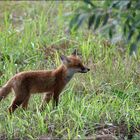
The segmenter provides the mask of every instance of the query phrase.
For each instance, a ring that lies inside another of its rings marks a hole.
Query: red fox
[[[70,56],[67,56],[61,55],[62,64],[57,68],[53,70],[49,71],[45,70],[33,71],[21,72],[12,77],[1,89],[0,87],[0,101],[6,97],[11,91],[12,88],[15,94],[14,100],[12,102],[8,110],[10,113],[10,114],[16,110],[16,108],[20,106],[21,104],[23,109],[27,109],[29,99],[31,95],[31,93],[44,93],[44,96],[40,107],[42,110],[45,104],[45,103],[49,103],[50,100],[53,99],[53,107],[58,106],[59,96],[62,90],[71,79],[75,73],[87,73],[90,69],[84,66],[81,61],[77,54],[77,53],[76,49]]]

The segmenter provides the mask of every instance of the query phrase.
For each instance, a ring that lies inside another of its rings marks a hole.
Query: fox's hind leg
[[[16,109],[18,107],[22,104],[23,100],[24,99],[20,99],[17,95],[17,97],[15,97],[12,103],[8,109],[10,114],[14,112]]]
[[[12,102],[12,103],[9,108],[8,111],[9,109],[10,114],[14,112],[24,101],[27,97],[28,95],[29,97],[29,93],[27,89],[23,87],[19,87],[14,89],[15,93],[15,97],[13,101]]]
[[[40,109],[41,111],[44,110],[45,105],[50,102],[51,99],[53,95],[53,92],[48,92],[46,93],[45,93],[41,104]]]

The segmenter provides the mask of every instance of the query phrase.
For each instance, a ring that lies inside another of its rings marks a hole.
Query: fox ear
[[[77,54],[77,49],[73,49],[75,50],[73,51],[72,55],[76,56]]]
[[[65,55],[61,55],[60,57],[62,62],[65,64],[71,63],[70,62],[70,61]]]

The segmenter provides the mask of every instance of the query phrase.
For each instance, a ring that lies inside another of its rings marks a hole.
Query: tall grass
[[[76,3],[67,1],[65,2],[43,2],[0,2],[1,15],[0,28],[0,74],[1,72],[0,83],[1,86],[13,75],[18,72],[26,70],[49,69],[54,68],[60,64],[59,55],[63,53],[66,55],[70,54],[75,47],[77,47],[81,53],[84,63],[90,67],[91,71],[85,75],[79,74],[75,75],[73,79],[65,89],[61,95],[59,106],[53,111],[51,103],[47,104],[45,111],[41,112],[38,110],[41,100],[41,95],[33,95],[29,103],[29,108],[26,112],[19,108],[11,117],[7,114],[7,107],[9,106],[13,96],[12,94],[0,103],[0,138],[7,138],[11,139],[16,138],[22,138],[34,139],[39,137],[42,135],[46,135],[46,137],[57,137],[67,139],[84,139],[88,135],[94,135],[95,131],[94,126],[97,123],[108,123],[119,124],[124,121],[130,131],[132,126],[140,133],[139,127],[140,125],[140,111],[139,64],[139,57],[136,61],[133,57],[129,57],[127,52],[122,54],[117,47],[111,44],[107,44],[107,41],[99,36],[94,36],[92,32],[81,31],[74,33],[70,36],[67,30],[72,11],[79,6],[81,2]],[[55,48],[53,54],[49,52],[49,48],[53,45],[59,45],[59,52]],[[60,45],[64,41],[69,41],[69,45],[64,48]],[[139,139],[138,135],[135,139]],[[47,60],[45,59],[47,54]],[[45,51],[48,52],[46,55]]]

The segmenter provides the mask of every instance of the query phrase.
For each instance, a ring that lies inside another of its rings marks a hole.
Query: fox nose
[[[84,73],[88,73],[86,72],[90,71],[90,69],[86,67],[83,67],[81,72]]]

